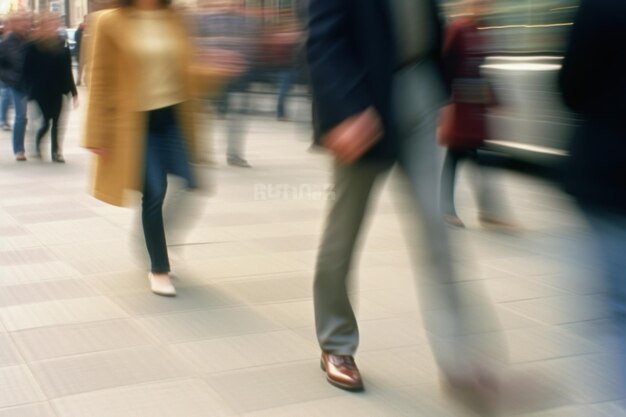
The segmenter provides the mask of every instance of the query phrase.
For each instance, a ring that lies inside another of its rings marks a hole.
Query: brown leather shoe
[[[362,391],[364,387],[361,375],[352,356],[336,355],[325,352],[323,352],[321,358],[321,367],[324,372],[326,372],[328,382],[336,387],[350,391]]]

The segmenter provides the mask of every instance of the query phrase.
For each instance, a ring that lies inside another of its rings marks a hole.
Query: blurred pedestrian
[[[226,118],[226,158],[229,165],[237,167],[250,168],[249,164],[245,157],[245,144],[250,103],[249,89],[252,82],[256,81],[260,74],[258,65],[259,61],[259,47],[262,31],[262,22],[261,17],[245,10],[238,0],[224,0],[217,3],[212,10],[199,16],[197,25],[198,37],[204,37],[203,43],[206,47],[229,51],[238,55],[244,63],[245,69],[238,77],[230,81],[215,100],[216,110],[218,114]]]
[[[479,221],[486,226],[511,230],[515,228],[512,222],[507,220],[501,192],[497,192],[493,185],[486,159],[479,151],[488,137],[487,111],[498,103],[488,80],[480,72],[488,52],[486,35],[479,28],[481,18],[490,11],[492,0],[465,0],[461,16],[453,21],[446,30],[443,59],[447,81],[452,87],[450,103],[443,109],[439,135],[439,142],[447,148],[446,156],[442,174],[441,193],[441,204],[445,219],[448,224],[458,227],[465,227],[457,213],[454,198],[458,163],[464,160],[471,160],[480,171],[475,178],[476,191],[479,208]]]
[[[90,91],[83,145],[95,154],[93,196],[105,202],[119,206],[129,204],[129,192],[138,191],[142,193],[141,215],[145,242],[150,260],[149,280],[152,291],[157,295],[173,296],[177,293],[170,279],[170,267],[162,210],[167,188],[167,175],[171,174],[183,180],[187,189],[195,189],[198,183],[190,164],[196,154],[196,136],[194,130],[194,92],[214,88],[216,81],[230,75],[229,70],[198,67],[193,64],[193,52],[183,19],[170,5],[169,0],[124,0],[121,7],[100,12],[90,25],[93,34],[90,41],[89,82]]]
[[[82,55],[83,47],[82,49],[84,31],[85,31],[87,23],[87,16],[84,16],[83,22],[79,25],[75,32],[74,36],[75,46],[75,53],[77,64],[77,78],[76,83],[79,87],[82,83],[84,63],[85,59]]]
[[[263,46],[261,53],[265,65],[263,70],[270,75],[269,79],[275,79],[277,82],[277,98],[276,115],[278,120],[287,120],[286,104],[288,96],[297,76],[297,62],[298,54],[302,40],[302,33],[299,27],[294,13],[281,13],[281,19],[278,23],[265,27],[263,39],[264,38]]]
[[[71,53],[65,42],[57,35],[61,22],[58,16],[53,14],[45,14],[39,17],[38,26],[34,32],[33,41],[29,43],[25,53],[24,74],[24,84],[30,98],[36,102],[42,114],[42,125],[36,135],[36,154],[41,159],[41,141],[50,129],[51,153],[51,161],[59,163],[65,162],[60,141],[60,121],[63,108],[64,96],[71,94],[76,107],[78,103],[78,94],[73,78]]]
[[[28,13],[22,12],[16,12],[9,17],[8,24],[9,35],[0,44],[0,79],[4,84],[8,86],[14,108],[15,115],[13,129],[13,150],[16,160],[21,162],[26,161],[24,142],[27,120],[27,95],[23,81],[23,66],[26,46],[31,28],[31,17]]]
[[[334,154],[334,196],[317,260],[314,287],[314,300],[317,336],[322,352],[321,363],[329,383],[346,390],[361,390],[365,386],[354,358],[359,342],[358,326],[348,295],[348,282],[354,250],[375,184],[396,164],[408,183],[408,190],[416,206],[414,214],[421,221],[431,269],[423,278],[420,294],[425,306],[436,300],[441,309],[438,320],[425,320],[433,352],[440,367],[444,382],[456,393],[469,394],[485,400],[494,394],[497,387],[495,373],[486,360],[460,337],[471,333],[471,322],[494,319],[490,312],[479,318],[467,308],[468,303],[457,284],[451,245],[438,205],[438,176],[440,171],[436,135],[439,108],[447,101],[441,59],[443,37],[437,2],[432,0],[397,0],[391,1],[311,0],[309,38],[307,46],[314,101],[316,141]],[[471,302],[489,311],[489,303],[478,294],[473,294]]]
[[[626,398],[626,287],[626,127],[624,120],[626,113],[626,51],[617,41],[626,38],[626,3],[619,0],[583,0],[577,13],[560,75],[560,85],[565,103],[580,116],[581,122],[574,135],[567,164],[565,180],[567,189],[575,196],[589,224],[604,271],[616,336],[622,381],[618,398]]]

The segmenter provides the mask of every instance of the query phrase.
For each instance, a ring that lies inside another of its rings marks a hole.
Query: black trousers
[[[43,123],[36,136],[36,142],[37,152],[41,152],[40,148],[41,142],[43,138],[51,127],[50,137],[51,139],[51,150],[52,158],[55,159],[59,153],[59,124],[63,103],[63,95],[57,96],[35,98],[42,114],[43,119]]]

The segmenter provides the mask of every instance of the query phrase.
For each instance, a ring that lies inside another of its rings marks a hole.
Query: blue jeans
[[[194,182],[188,157],[176,118],[175,110],[172,106],[148,112],[148,134],[146,146],[145,170],[142,205],[142,222],[147,250],[151,261],[151,272],[156,273],[169,273],[170,269],[163,218],[163,205],[167,189],[167,175],[171,174],[183,178],[186,182],[188,188],[195,188]]]
[[[11,104],[11,100],[12,100],[10,92],[8,87],[4,84],[0,82],[0,125],[4,125],[8,124],[8,111]]]
[[[620,394],[622,398],[626,398],[626,276],[626,215],[597,209],[589,207],[583,207],[584,214],[590,226],[604,276],[609,299],[609,312],[612,316],[614,322],[615,340],[618,344],[617,348],[621,355],[617,355],[619,362],[620,371],[623,382]]]
[[[9,90],[11,95],[15,111],[15,118],[13,130],[13,148],[14,154],[23,153],[25,152],[24,142],[27,120],[27,96],[26,94],[11,87]]]
[[[296,74],[294,69],[289,68],[278,73],[278,84],[279,82],[277,109],[277,117],[282,118],[286,116],[286,111],[285,106],[287,97],[293,83]]]

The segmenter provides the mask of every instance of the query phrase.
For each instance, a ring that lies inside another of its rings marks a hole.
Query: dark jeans
[[[13,130],[13,148],[14,154],[25,153],[24,143],[27,121],[27,94],[15,88],[10,88],[10,92],[14,106],[15,116]]]
[[[283,70],[279,71],[278,76],[278,81],[277,110],[277,117],[282,118],[286,117],[286,102],[291,88],[295,80],[296,76],[296,69],[288,68]]]
[[[59,144],[58,140],[59,128],[59,122],[61,114],[63,102],[63,96],[58,96],[56,97],[37,98],[36,101],[42,113],[43,123],[36,136],[36,149],[39,154],[41,151],[40,146],[43,138],[50,128],[51,124],[51,148],[52,158],[55,159],[59,153]]]
[[[163,218],[163,204],[167,189],[167,175],[169,174],[181,177],[186,181],[188,189],[195,187],[187,152],[177,121],[174,107],[168,107],[148,112],[148,133],[146,147],[145,172],[142,205],[142,222],[147,249],[151,263],[151,272],[156,273],[169,273],[170,269]]]

